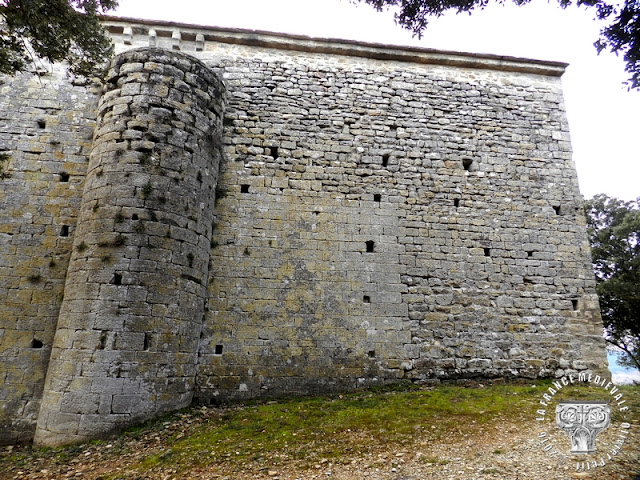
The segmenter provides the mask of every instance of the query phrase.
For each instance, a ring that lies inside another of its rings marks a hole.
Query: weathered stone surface
[[[172,30],[138,24],[124,39],[124,22],[106,21],[120,54],[111,64],[103,90],[70,84],[58,71],[46,84],[26,75],[6,82],[0,102],[0,151],[9,153],[8,175],[0,179],[0,381],[0,443],[30,440],[38,423],[36,442],[49,445],[85,440],[191,402],[322,392],[406,379],[414,381],[497,376],[534,378],[605,368],[604,346],[584,221],[558,76],[565,67],[554,63],[404,49],[211,29],[205,34],[185,26],[179,43],[172,43]],[[129,50],[152,42],[161,48]]]
[[[96,129],[68,274],[35,434],[35,442],[50,445],[91,438],[96,430],[85,422],[100,412],[105,433],[125,424],[190,404],[195,378],[195,361],[205,303],[216,184],[218,173],[222,109],[213,107],[213,97],[224,103],[223,87],[216,75],[199,62],[182,54],[154,49],[130,51],[115,58],[98,109]],[[190,116],[192,122],[165,128],[176,110]],[[150,63],[154,72],[164,65],[164,71],[140,85],[136,72],[145,72]],[[168,100],[177,80],[191,88],[180,94],[181,102]],[[184,140],[178,150],[168,140],[170,131]],[[142,139],[132,139],[121,126],[131,125]],[[154,316],[155,305],[166,307],[162,316]],[[101,361],[99,353],[112,352],[109,362]],[[66,371],[69,360],[79,367],[79,371]],[[133,259],[143,260],[136,269],[128,269]],[[124,392],[124,380],[134,380]],[[65,423],[59,425],[60,414],[65,414]],[[128,103],[117,103],[124,96]],[[191,355],[177,356],[176,351]]]
[[[33,433],[60,305],[83,186],[95,118],[96,97],[91,87],[71,86],[57,69],[52,76],[41,78],[23,73],[0,86],[0,152],[8,154],[7,177],[0,177],[0,383],[0,444],[31,439]]]

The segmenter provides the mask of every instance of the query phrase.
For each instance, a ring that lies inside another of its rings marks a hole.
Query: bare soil
[[[499,419],[472,429],[473,434],[452,431],[450,435],[434,437],[427,432],[417,432],[414,437],[401,444],[390,444],[382,438],[364,437],[356,440],[368,447],[347,458],[291,459],[285,454],[273,454],[272,458],[259,458],[240,462],[222,458],[200,459],[199,466],[185,468],[165,463],[140,467],[141,462],[152,455],[163,454],[170,455],[172,443],[188,435],[205,424],[216,408],[186,412],[156,427],[106,441],[58,450],[33,450],[27,446],[4,447],[0,452],[0,479],[41,479],[126,480],[157,479],[267,479],[276,480],[313,479],[376,480],[477,479],[554,480],[580,478],[603,480],[640,480],[640,425],[633,425],[620,453],[610,460],[606,459],[606,450],[612,444],[616,431],[597,439],[600,458],[605,457],[605,465],[576,472],[576,459],[582,461],[585,457],[567,457],[569,461],[558,463],[543,451],[534,422],[525,421],[514,423],[513,419]],[[561,449],[569,450],[569,439],[559,430],[553,439]],[[356,432],[347,435],[360,435]]]

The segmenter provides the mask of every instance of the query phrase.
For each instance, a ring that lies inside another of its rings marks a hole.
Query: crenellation
[[[69,83],[59,74],[42,87],[30,76],[1,87],[16,90],[0,102],[0,151],[10,153],[9,176],[0,176],[0,204],[8,214],[0,225],[0,294],[8,293],[0,313],[9,320],[0,329],[0,378],[4,378],[1,443],[32,439],[39,444],[54,445],[99,437],[139,420],[198,401],[205,403],[350,389],[404,379],[421,383],[480,377],[553,377],[584,370],[603,371],[606,359],[583,214],[559,79],[565,65],[549,62],[395,47],[173,24],[105,19],[118,50],[101,89]]]

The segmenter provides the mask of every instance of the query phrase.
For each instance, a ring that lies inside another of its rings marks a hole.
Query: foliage
[[[605,331],[605,338],[612,344],[625,351],[624,363],[640,369],[640,200],[627,202],[601,194],[586,202],[586,210],[593,262]]]
[[[30,65],[34,65],[38,58],[52,62],[65,61],[69,63],[71,73],[75,75],[88,76],[92,74],[96,66],[108,59],[113,53],[113,45],[101,26],[98,16],[117,6],[117,0],[0,0],[0,15],[2,19],[0,30],[0,73],[11,74],[24,70]]]
[[[601,30],[600,37],[595,43],[596,48],[600,51],[607,49],[617,54],[622,52],[626,65],[625,70],[629,73],[630,77],[627,82],[629,88],[640,88],[640,0],[624,0],[624,3],[609,3],[604,0],[575,0],[575,6],[585,6],[595,9],[596,17],[601,20],[610,20],[610,24]],[[489,4],[489,0],[350,0],[355,3],[365,3],[371,5],[379,11],[389,7],[397,9],[395,16],[397,23],[419,37],[427,27],[429,17],[439,17],[449,10],[457,13],[470,12],[475,9],[483,9]],[[565,8],[574,4],[573,0],[558,0],[560,7]],[[531,0],[512,0],[518,6],[526,4]],[[495,0],[499,3],[503,3],[507,0]]]

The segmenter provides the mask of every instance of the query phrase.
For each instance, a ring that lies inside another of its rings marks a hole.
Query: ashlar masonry
[[[58,445],[101,437],[136,422],[191,404],[344,390],[401,380],[428,382],[477,377],[558,377],[605,371],[606,358],[582,205],[571,149],[560,80],[565,64],[155,22],[110,18],[104,21],[118,49],[102,84],[73,81],[58,65],[46,76],[26,74],[4,79],[0,89],[0,153],[4,153],[0,183],[0,441]]]

